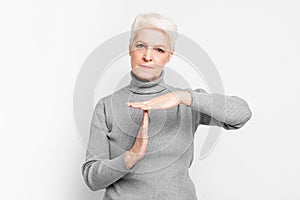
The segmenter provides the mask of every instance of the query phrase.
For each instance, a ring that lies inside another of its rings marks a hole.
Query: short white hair
[[[147,28],[151,29],[151,28],[160,30],[167,34],[168,37],[170,42],[170,47],[173,52],[175,49],[175,43],[177,36],[177,27],[175,23],[169,18],[156,13],[148,13],[146,14],[141,14],[137,15],[131,27],[130,45],[131,47],[132,43],[140,29]]]

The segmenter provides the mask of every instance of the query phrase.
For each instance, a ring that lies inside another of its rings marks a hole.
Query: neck
[[[162,73],[157,77],[153,77],[152,79],[145,79],[138,77],[132,70],[131,72],[135,79],[136,79],[141,82],[146,82],[144,83],[149,82],[153,82],[161,77]]]
[[[151,79],[143,79],[139,77],[134,74],[139,81],[144,82],[153,82],[159,78],[160,77],[154,77]],[[160,74],[160,76],[161,76],[161,75]]]
[[[144,94],[153,94],[158,93],[166,89],[167,87],[167,86],[164,82],[163,77],[164,79],[164,71],[162,71],[161,75],[153,80],[151,81],[142,79],[138,77],[131,71],[131,75],[132,79],[129,86],[129,90],[135,93]]]

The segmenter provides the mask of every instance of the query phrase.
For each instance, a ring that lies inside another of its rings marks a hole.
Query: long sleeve
[[[89,139],[86,155],[85,161],[81,168],[83,177],[86,183],[90,189],[94,191],[98,190],[103,189],[115,182],[121,178],[126,174],[132,171],[134,169],[128,169],[125,163],[124,157],[125,152],[120,155],[116,158],[110,159],[109,146],[109,139],[107,136],[109,132],[106,122],[105,112],[105,108],[102,100],[100,100],[96,106],[94,112],[91,123]]]
[[[192,97],[192,103],[190,106],[193,111],[193,114],[196,115],[196,122],[199,124],[220,126],[226,129],[237,129],[241,127],[251,118],[252,114],[247,102],[240,98],[235,96],[228,96],[215,93],[211,94],[207,93],[204,89],[196,89],[194,90],[188,90]]]

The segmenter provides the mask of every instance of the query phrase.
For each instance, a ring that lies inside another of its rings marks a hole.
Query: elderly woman
[[[175,88],[166,84],[164,80],[164,66],[172,57],[174,50],[177,28],[171,19],[157,14],[142,14],[137,16],[132,25],[129,52],[131,59],[131,81],[129,85],[99,100],[95,108],[91,124],[89,140],[85,163],[82,166],[82,174],[86,183],[90,189],[94,191],[106,188],[104,199],[141,200],[157,199],[188,200],[197,199],[194,185],[189,176],[189,169],[193,160],[193,138],[197,128],[200,124],[221,126],[227,129],[236,129],[241,127],[251,118],[251,112],[246,102],[240,98],[233,96],[224,96],[220,94],[210,94],[201,89],[192,90]],[[212,99],[226,99],[226,104],[220,105]]]

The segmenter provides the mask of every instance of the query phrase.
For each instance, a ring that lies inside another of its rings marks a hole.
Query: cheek
[[[168,58],[162,58],[158,60],[157,60],[160,65],[164,65],[168,62]]]
[[[141,59],[139,54],[134,52],[132,52],[131,55],[131,62],[136,62],[140,60]]]

